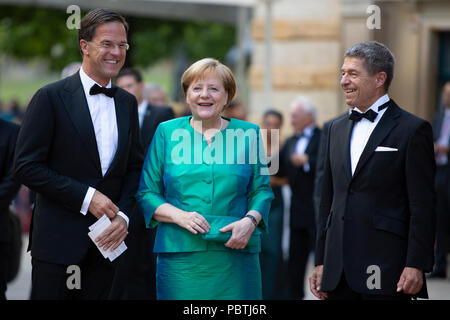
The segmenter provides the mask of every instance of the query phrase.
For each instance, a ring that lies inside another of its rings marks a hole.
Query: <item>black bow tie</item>
[[[114,97],[115,94],[117,90],[117,87],[113,87],[109,88],[102,87],[96,84],[94,84],[91,88],[89,93],[91,94],[89,95],[103,94],[111,98]]]
[[[370,109],[364,113],[361,113],[357,111],[353,110],[352,111],[349,117],[349,119],[355,122],[359,122],[362,118],[366,118],[368,120],[372,122],[374,122],[374,121],[377,116],[379,114],[371,109]]]

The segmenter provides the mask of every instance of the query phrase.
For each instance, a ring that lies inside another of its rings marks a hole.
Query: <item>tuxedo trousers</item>
[[[108,259],[105,259],[94,244],[92,243],[83,259],[78,264],[70,265],[65,265],[52,263],[40,260],[36,258],[32,257],[32,279],[31,300],[105,300],[109,299],[111,285],[113,281],[115,265],[120,256],[112,262]]]
[[[6,295],[5,295],[7,288],[8,268],[10,256],[9,251],[10,253],[10,245],[7,243],[0,242],[0,301],[2,300],[6,300]]]
[[[336,288],[328,293],[328,300],[350,300],[354,301],[367,300],[387,300],[398,301],[411,300],[411,296],[403,293],[397,293],[393,295],[385,295],[369,294],[359,293],[352,290],[348,284],[345,276],[344,272],[342,272],[340,280]]]
[[[446,256],[449,248],[448,248],[450,228],[450,167],[448,164],[443,166],[437,166],[435,182],[436,186],[436,231],[435,254],[435,271],[446,273],[447,265]]]

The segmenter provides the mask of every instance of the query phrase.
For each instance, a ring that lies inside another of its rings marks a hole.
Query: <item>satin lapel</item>
[[[385,138],[393,128],[397,125],[397,121],[395,119],[397,115],[398,108],[392,102],[379,122],[376,126],[369,139],[361,155],[354,173],[353,178],[355,178],[373,154],[375,150]]]
[[[344,129],[342,130],[343,134],[341,136],[342,141],[339,145],[343,146],[342,150],[343,152],[342,158],[344,162],[345,172],[349,182],[352,178],[351,165],[351,161],[350,144],[353,127],[353,121],[349,120],[348,117],[347,117],[342,120]]]
[[[65,107],[81,139],[85,145],[89,155],[101,174],[101,167],[94,129],[86,98],[80,78],[79,73],[76,74],[68,78],[66,84],[65,89],[61,94]]]
[[[123,153],[126,148],[126,145],[128,141],[129,130],[130,120],[130,103],[127,101],[126,96],[122,95],[119,89],[114,98],[116,117],[118,132],[118,143],[116,152],[112,162],[107,171],[105,177],[112,170],[121,158]]]

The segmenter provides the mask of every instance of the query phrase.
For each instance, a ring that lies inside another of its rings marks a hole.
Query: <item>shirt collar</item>
[[[366,110],[366,112],[370,109],[378,113],[378,107],[389,101],[390,99],[387,93],[386,93],[378,99],[375,103],[371,105],[371,107]],[[361,110],[356,107],[355,106],[353,110],[354,110],[358,112],[363,113]],[[351,113],[352,109],[350,109],[349,111],[349,115]]]
[[[83,67],[80,67],[80,71],[79,72],[81,81],[84,89],[86,93],[86,95],[90,95],[89,92],[91,88],[94,84],[101,86],[101,85],[91,78],[84,72]],[[111,88],[112,83],[110,78],[108,85],[107,83],[106,89],[107,88]]]
[[[303,136],[307,137],[311,137],[315,128],[316,128],[316,125],[314,123],[310,125],[306,127],[305,127],[302,133]]]

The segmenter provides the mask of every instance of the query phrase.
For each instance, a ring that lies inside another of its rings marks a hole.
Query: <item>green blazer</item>
[[[140,179],[140,185],[136,197],[144,215],[147,228],[158,226],[155,242],[154,252],[187,252],[213,250],[235,250],[224,247],[232,232],[222,233],[218,230],[231,222],[241,219],[249,210],[255,210],[261,214],[262,218],[245,249],[237,250],[241,252],[260,252],[260,231],[268,231],[268,215],[273,197],[264,149],[258,125],[231,118],[228,126],[216,134],[209,147],[202,135],[191,127],[189,121],[192,116],[186,116],[161,123],[157,129],[147,154]],[[193,234],[187,230],[173,223],[156,222],[152,217],[156,209],[165,202],[185,211],[195,211],[203,215],[211,226],[210,231],[206,234]]]

